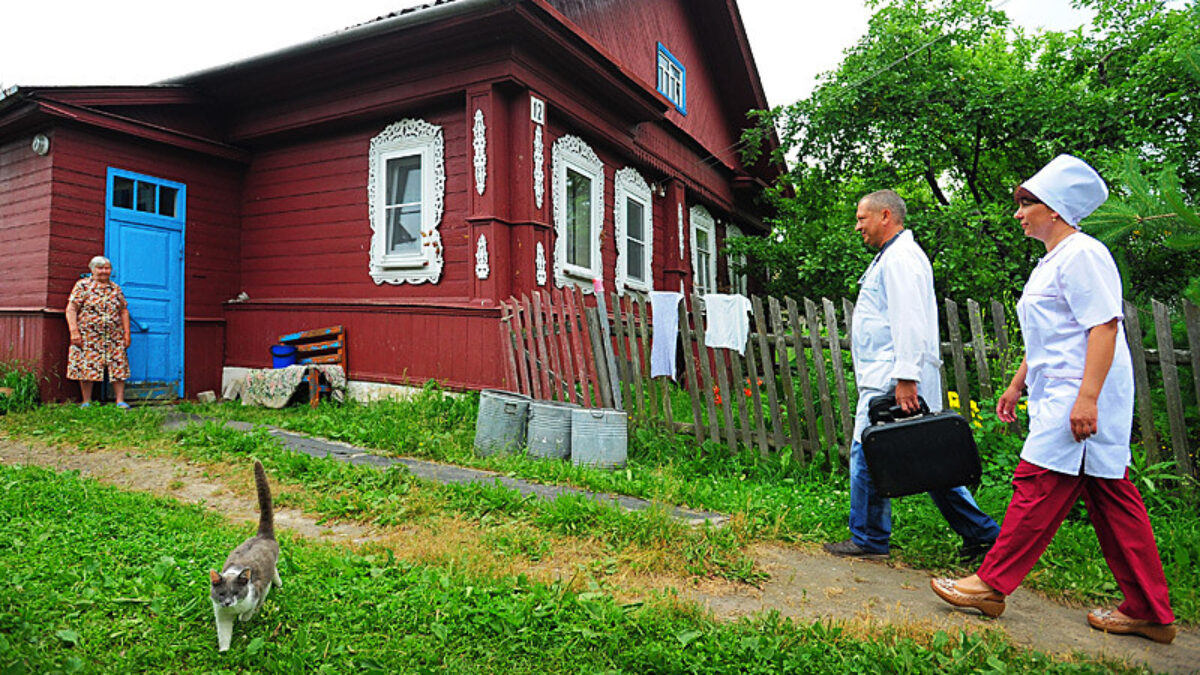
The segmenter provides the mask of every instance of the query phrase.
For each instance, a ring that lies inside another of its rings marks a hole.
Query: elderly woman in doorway
[[[131,375],[126,351],[131,341],[130,318],[125,298],[119,286],[111,280],[112,263],[104,256],[96,256],[88,263],[93,276],[77,281],[71,293],[65,310],[70,334],[70,344],[66,378],[80,381],[83,408],[91,405],[93,382],[102,381],[106,367],[116,395],[118,407],[126,409],[130,406],[124,401],[125,380]]]
[[[1086,616],[1091,627],[1111,633],[1138,635],[1162,643],[1172,643],[1176,633],[1166,580],[1147,512],[1138,490],[1127,478],[1134,399],[1132,365],[1124,332],[1121,281],[1111,254],[1103,244],[1079,231],[1079,222],[1107,199],[1108,188],[1093,168],[1074,156],[1060,155],[1016,190],[1016,214],[1026,235],[1042,241],[1047,252],[1030,276],[1017,308],[1027,353],[995,409],[1001,421],[1013,422],[1017,402],[1027,388],[1031,426],[1013,479],[1014,493],[1003,521],[1001,533],[976,574],[960,579],[932,579],[934,593],[953,606],[975,608],[993,618],[1004,612],[1006,596],[1014,592],[1043,553],[1071,508],[1082,496],[1104,556],[1125,598],[1116,610],[1093,610]]]

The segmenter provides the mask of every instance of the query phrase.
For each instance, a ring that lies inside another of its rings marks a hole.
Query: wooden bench
[[[345,332],[342,325],[328,327],[281,335],[278,343],[297,347],[296,363],[302,365],[316,364],[341,366],[343,371],[348,377]],[[319,370],[313,369],[307,373],[310,397],[310,406],[314,407],[318,405],[322,393],[329,393],[329,386],[320,384]]]

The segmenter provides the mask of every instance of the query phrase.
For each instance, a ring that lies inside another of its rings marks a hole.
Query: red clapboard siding
[[[367,199],[367,185],[370,139],[394,120],[384,120],[355,130],[299,139],[257,154],[248,172],[243,193],[242,274],[243,287],[252,298],[324,297],[384,299],[458,297],[471,291],[465,272],[455,283],[450,262],[472,260],[474,244],[463,237],[468,200],[469,176],[465,127],[461,108],[445,108],[410,114],[443,128],[447,179],[441,231],[445,264],[441,284],[377,286],[368,275],[371,232]],[[303,291],[317,286],[318,292]]]
[[[226,366],[268,367],[270,363],[269,347],[284,333],[322,325],[340,324],[346,327],[348,368],[351,379],[418,385],[431,378],[453,388],[482,388],[499,384],[502,377],[499,355],[498,311],[462,307],[355,307],[347,305],[315,309],[310,306],[265,306],[252,303],[231,307],[228,315],[228,340],[226,344]],[[472,344],[482,345],[480,349],[467,349]]]
[[[223,366],[225,327],[224,322],[199,322],[188,320],[185,324],[185,396],[190,398],[203,391],[219,392],[221,387]]]
[[[55,147],[55,215],[53,223],[54,250],[63,253],[59,260],[66,269],[60,273],[64,283],[56,285],[55,292],[63,294],[57,304],[65,303],[65,295],[91,256],[103,249],[104,207],[106,171],[110,166],[180,182],[187,186],[185,288],[185,314],[200,316],[220,316],[222,302],[238,293],[238,209],[242,168],[232,164],[152,144],[123,140],[114,135],[63,128],[57,135]],[[193,268],[207,271],[205,282],[192,288]]]
[[[661,42],[686,69],[686,116],[671,108],[667,117],[712,152],[717,152],[723,161],[737,167],[742,166],[735,154],[718,152],[739,141],[739,130],[748,123],[743,119],[727,120],[718,81],[708,60],[712,51],[697,32],[695,20],[690,16],[689,0],[609,0],[605,2],[592,2],[588,0],[550,0],[552,4],[595,39],[624,66],[653,88],[657,82],[657,43]]]
[[[0,307],[15,307],[39,309],[47,304],[47,275],[46,264],[49,248],[49,223],[52,203],[49,197],[49,187],[52,177],[50,156],[38,156],[30,150],[27,137],[0,146],[0,240],[4,253],[4,264],[0,266]]]
[[[221,317],[224,301],[239,291],[239,212],[242,166],[154,144],[123,138],[113,134],[63,127],[56,132],[54,142],[55,177],[50,235],[48,304],[53,307],[65,306],[66,297],[93,255],[103,252],[105,183],[108,166],[184,183],[187,187],[185,247],[185,316]],[[185,380],[187,393],[219,388],[221,372],[221,345],[224,329],[221,322],[185,321]],[[68,386],[64,395],[77,396],[77,392]]]
[[[15,312],[10,314],[0,314],[0,361],[18,360],[30,363],[41,363],[42,357],[45,317],[39,313]]]

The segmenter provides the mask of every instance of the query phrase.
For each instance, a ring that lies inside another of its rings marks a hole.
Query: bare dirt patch
[[[621,599],[638,599],[653,591],[667,591],[701,604],[722,619],[732,619],[771,609],[806,622],[820,619],[846,622],[868,635],[873,627],[888,624],[923,636],[936,629],[1004,630],[1014,643],[1067,658],[1076,652],[1144,665],[1163,673],[1200,673],[1200,636],[1194,628],[1183,629],[1173,645],[1159,645],[1140,638],[1102,634],[1087,627],[1084,609],[1066,607],[1021,589],[1009,598],[1003,618],[991,620],[946,606],[929,591],[929,573],[883,563],[839,559],[815,550],[765,544],[757,546],[750,553],[771,578],[759,588],[718,580],[640,572],[637,560],[604,549],[600,544],[585,539],[548,537],[552,548],[535,561],[520,555],[498,556],[486,540],[488,533],[476,522],[442,515],[435,523],[401,527],[378,527],[343,521],[324,522],[297,509],[284,507],[276,509],[276,528],[302,538],[353,547],[384,546],[406,560],[439,564],[452,561],[476,573],[493,576],[523,573],[538,581],[573,580],[577,587],[589,579],[602,581],[606,589]],[[103,449],[87,452],[35,446],[0,439],[0,462],[78,471],[91,478],[129,490],[148,492],[206,506],[242,525],[258,522],[251,471],[189,462],[178,458],[140,455],[129,451]],[[293,488],[271,484],[277,496]]]

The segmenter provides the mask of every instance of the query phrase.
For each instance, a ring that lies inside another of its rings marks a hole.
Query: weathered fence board
[[[687,389],[692,408],[694,427],[693,433],[696,444],[702,443],[704,433],[700,400],[701,386],[697,379],[698,370],[692,347],[694,339],[694,332],[689,325],[692,315],[699,316],[699,306],[693,305],[694,312],[687,312],[687,300],[683,299],[679,304],[679,328],[686,368]]]
[[[837,449],[837,436],[835,428],[834,414],[824,358],[817,359],[816,355],[823,355],[824,349],[821,343],[820,332],[820,325],[814,301],[805,298],[805,316],[809,333],[810,348],[814,357],[813,367],[817,377],[818,391],[823,420],[824,442],[824,449],[829,453],[832,460]]]
[[[796,355],[798,380],[801,384],[801,394],[804,405],[804,412],[807,431],[807,458],[815,459],[821,448],[814,403],[809,372],[802,334],[802,320],[796,301],[789,297],[785,301],[791,323],[792,337],[792,347]]]
[[[838,333],[838,324],[833,303],[828,298],[822,298],[828,334],[828,347],[834,375],[834,381],[843,434],[843,438],[852,438],[855,421],[849,406],[841,342]],[[842,457],[848,457],[848,446],[842,446]]]
[[[957,306],[952,300],[946,298],[945,303],[947,324],[950,340],[955,378],[955,389],[958,395],[960,410],[964,415],[969,415],[970,392]]]
[[[1172,340],[1172,328],[1167,307],[1157,300],[1152,300],[1151,304],[1154,317],[1166,402],[1172,449],[1177,466],[1191,474],[1191,463],[1187,443],[1187,431]]]
[[[786,443],[792,446],[794,456],[798,458],[804,456],[800,447],[802,440],[800,428],[800,417],[796,402],[795,389],[782,320],[780,304],[776,298],[770,297],[768,304],[772,329],[775,335],[774,347],[778,358],[778,368],[781,375],[786,408],[790,440]]]
[[[513,387],[536,398],[574,401],[583,405],[612,406],[615,392],[623,398],[633,423],[653,425],[690,433],[698,444],[706,438],[729,452],[752,447],[764,455],[790,446],[797,461],[846,457],[853,434],[853,372],[844,352],[850,348],[854,303],[842,298],[840,308],[830,299],[752,298],[745,354],[706,346],[703,298],[693,294],[677,307],[684,365],[682,380],[649,377],[653,308],[643,298],[613,295],[605,317],[575,287],[564,292],[540,290],[500,303],[505,377]],[[1149,463],[1171,460],[1182,475],[1195,474],[1187,419],[1200,395],[1200,308],[1185,302],[1178,312],[1155,300],[1146,314],[1153,320],[1156,348],[1146,350],[1139,309],[1126,302],[1124,323],[1134,368],[1138,428]],[[945,397],[955,391],[962,415],[972,416],[975,402],[989,399],[1004,388],[1022,354],[1018,344],[1014,349],[1005,307],[996,300],[989,301],[990,331],[981,304],[968,299],[964,327],[957,304],[947,299],[943,305],[945,339],[940,346],[944,364],[940,371]],[[682,388],[692,409],[692,421],[675,420],[671,394]],[[1187,349],[1175,348],[1171,327],[1178,321],[1187,329]],[[1190,388],[1179,368],[1192,369]],[[1156,428],[1156,415],[1166,426]]]
[[[1124,322],[1132,359],[1135,379],[1135,394],[1139,427],[1148,460],[1152,464],[1160,461],[1160,456],[1151,398],[1148,372],[1143,344],[1143,337],[1138,316],[1138,309],[1127,299],[1124,303]]]
[[[972,299],[967,301],[968,320],[972,339],[971,348],[975,359],[978,377],[978,385],[983,399],[991,398],[993,394],[991,375],[987,359],[986,342],[983,331],[981,309],[978,303]]]
[[[781,447],[787,443],[785,434],[781,420],[778,397],[776,391],[774,370],[771,347],[768,342],[768,332],[766,319],[761,298],[755,296],[752,300],[752,306],[754,318],[754,325],[757,331],[760,363],[762,367],[762,384],[756,379],[749,383],[751,390],[760,391],[763,385],[766,384],[770,421],[771,419],[771,444],[777,447]]]

